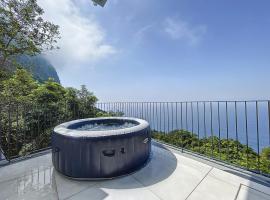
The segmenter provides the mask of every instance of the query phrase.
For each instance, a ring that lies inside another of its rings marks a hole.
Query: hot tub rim
[[[74,120],[60,124],[54,128],[53,132],[57,134],[70,137],[79,138],[81,137],[86,138],[107,137],[121,135],[132,134],[132,133],[141,131],[150,127],[149,123],[146,121],[142,119],[129,117],[98,117],[96,118],[90,118]],[[89,130],[91,131],[83,130],[69,129],[68,127],[72,125],[72,124],[90,121],[105,120],[109,120],[111,119],[132,121],[134,121],[138,123],[139,124],[128,128],[117,129],[113,130],[101,130],[95,131]]]

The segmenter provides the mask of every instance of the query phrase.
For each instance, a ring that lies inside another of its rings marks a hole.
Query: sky
[[[60,26],[61,38],[58,43],[60,50],[44,53],[57,70],[62,84],[67,87],[79,87],[84,85],[97,96],[101,102],[125,101],[168,101],[213,100],[243,100],[270,99],[270,0],[166,0],[108,0],[104,8],[95,5],[89,0],[38,0],[39,5],[45,10],[44,18]]]

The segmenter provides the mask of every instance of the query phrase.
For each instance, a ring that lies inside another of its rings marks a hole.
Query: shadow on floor
[[[174,154],[170,151],[165,148],[166,147],[161,148],[154,145],[152,147],[152,155],[150,161],[143,168],[136,172],[132,174],[125,176],[109,180],[91,181],[81,181],[70,179],[61,175],[54,170],[53,174],[57,173],[57,176],[61,178],[61,184],[73,184],[80,185],[84,184],[95,185],[96,189],[100,188],[115,189],[125,189],[142,188],[148,186],[153,185],[166,179],[175,171],[177,164],[177,160]]]

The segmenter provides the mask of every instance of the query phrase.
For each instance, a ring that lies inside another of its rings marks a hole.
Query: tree
[[[33,94],[35,99],[38,104],[42,104],[47,106],[51,104],[58,103],[64,99],[66,91],[66,89],[58,83],[53,80],[54,79],[49,79],[49,80],[45,82],[46,83],[40,85],[37,89],[33,91]]]
[[[3,80],[2,87],[3,85],[3,90],[0,94],[4,101],[10,104],[13,103],[21,103],[19,102],[25,103],[31,100],[32,98],[32,93],[34,89],[38,88],[38,84],[32,77],[25,69],[17,69],[15,73],[11,78],[4,81]]]
[[[94,117],[96,113],[95,104],[98,100],[97,97],[94,96],[93,93],[89,92],[85,85],[82,85],[80,90],[77,91],[77,95],[79,100],[79,116],[84,117]]]
[[[30,55],[35,55],[40,53],[44,50],[51,50],[57,48],[55,45],[59,36],[59,27],[50,22],[44,20],[42,16],[44,12],[42,8],[37,5],[37,0],[0,0],[0,47],[1,65],[4,66],[7,60],[13,56],[25,54]]]

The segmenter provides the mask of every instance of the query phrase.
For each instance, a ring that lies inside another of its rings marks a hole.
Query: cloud
[[[151,24],[149,24],[142,27],[137,30],[134,34],[134,36],[133,36],[136,43],[140,43],[144,40],[143,39],[147,33],[156,25],[153,23]]]
[[[199,43],[204,35],[206,34],[207,28],[205,25],[200,25],[194,26],[185,21],[182,20],[177,18],[173,18],[167,17],[164,23],[164,30],[166,34],[170,36],[171,39],[176,40],[183,40],[187,41],[190,45],[195,45]]]
[[[53,64],[57,67],[79,66],[79,65],[98,61],[111,55],[116,53],[116,48],[112,46],[106,42],[106,33],[98,23],[92,16],[83,16],[76,4],[71,0],[39,0],[38,3],[45,11],[44,18],[60,26],[61,38],[58,43],[60,50],[54,51],[46,54]],[[91,6],[90,1],[88,6]]]

